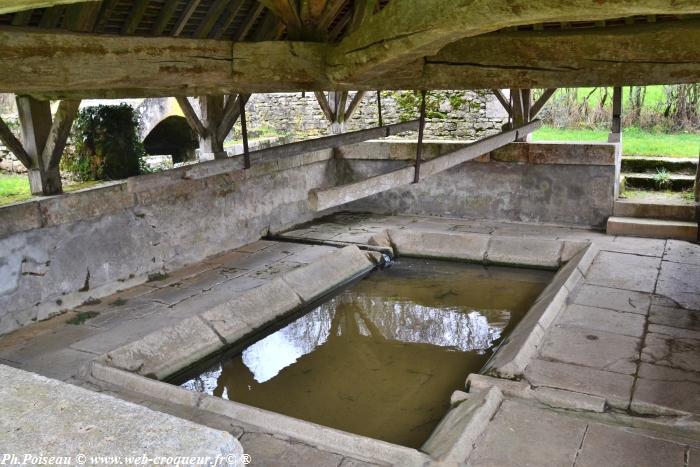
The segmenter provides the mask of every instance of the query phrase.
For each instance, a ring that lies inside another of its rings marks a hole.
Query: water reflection
[[[185,383],[184,387],[345,430],[418,448],[444,414],[451,392],[462,387],[468,373],[478,371],[488,358],[495,343],[514,326],[551,277],[552,273],[429,261],[403,260],[390,269],[376,273],[283,328],[246,348],[241,354],[214,367]]]

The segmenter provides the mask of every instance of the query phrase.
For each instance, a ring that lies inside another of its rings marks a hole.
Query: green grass
[[[700,134],[691,134],[687,133],[671,134],[652,133],[635,128],[623,129],[623,154],[629,156],[652,156],[675,157],[687,157],[696,158],[700,149]],[[604,130],[572,129],[560,129],[548,127],[543,127],[532,134],[532,141],[574,141],[607,142],[608,132]]]
[[[28,177],[25,175],[18,175],[0,174],[0,206],[13,203],[27,200],[33,197],[30,192]],[[99,183],[98,181],[89,181],[85,182],[75,183],[64,186],[64,191],[69,192],[74,191],[93,186]]]
[[[645,95],[643,105],[644,108],[656,108],[665,104],[667,99],[666,93],[663,85],[656,85],[652,86],[646,86]],[[585,87],[576,89],[576,99],[578,103],[582,103],[586,98],[590,106],[598,106],[604,93],[602,88]],[[623,87],[623,108],[630,108],[631,102],[630,87]],[[613,88],[607,88],[608,94],[606,104],[607,108],[611,106],[613,92]],[[564,89],[558,89],[553,98],[556,99],[567,92]]]

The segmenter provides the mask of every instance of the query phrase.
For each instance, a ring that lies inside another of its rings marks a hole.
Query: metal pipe
[[[420,179],[420,169],[422,154],[422,148],[426,111],[426,91],[421,89],[421,101],[419,122],[418,137],[418,141],[416,155],[415,166],[414,183],[418,183]]]
[[[246,103],[244,98],[239,94],[240,117],[242,134],[243,145],[244,163],[244,168],[249,169],[251,165],[249,150],[246,119],[245,111],[245,107]]]

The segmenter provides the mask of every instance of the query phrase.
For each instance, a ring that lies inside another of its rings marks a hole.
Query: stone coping
[[[301,166],[328,161],[334,156],[332,150],[324,150],[295,156],[274,158],[257,161],[249,170],[243,169],[241,156],[187,165],[161,172],[136,176],[123,181],[107,182],[97,186],[53,196],[39,198],[0,207],[0,238],[19,232],[75,222],[157,202],[183,194],[200,190],[216,177],[224,177],[226,184],[233,184]]]
[[[222,353],[236,343],[257,334],[280,318],[309,307],[328,293],[366,274],[375,268],[373,257],[354,246],[347,246],[330,253],[311,263],[282,274],[277,278],[240,294],[225,302],[175,324],[160,329],[136,341],[100,356],[99,361],[110,366],[151,378],[162,380],[173,376],[207,359]]]
[[[427,462],[448,462],[468,455],[475,439],[483,430],[503,399],[500,388],[486,388],[479,394],[457,400],[420,451],[341,431],[208,395],[189,391],[160,381],[216,355],[283,316],[300,309],[345,283],[372,270],[376,260],[371,252],[363,252],[356,246],[348,246],[325,256],[316,262],[286,273],[267,284],[247,292],[227,302],[109,353],[92,362],[85,376],[98,384],[135,392],[165,402],[193,408],[212,417],[224,417],[234,424],[242,424],[265,432],[293,438],[328,450],[373,462],[400,463],[404,465],[423,465]],[[396,254],[502,265],[559,269],[552,282],[542,293],[526,316],[500,347],[485,369],[490,374],[514,378],[520,375],[539,345],[546,327],[550,325],[581,278],[580,268],[594,259],[586,242],[472,234],[449,234],[398,229],[381,232],[371,239],[370,244],[392,248]]]
[[[471,161],[476,163],[495,162],[530,164],[563,165],[592,165],[615,166],[615,144],[610,143],[562,142],[549,142],[523,143],[515,142],[502,147]],[[411,141],[370,140],[365,142],[338,148],[337,152],[344,160],[384,160],[411,161],[415,160],[417,142]],[[430,160],[463,147],[471,142],[467,141],[432,140],[423,142],[422,156],[424,160]]]
[[[88,460],[93,456],[121,456],[124,464],[133,464],[126,461],[125,456],[156,458],[196,457],[210,460],[197,462],[198,465],[243,465],[243,450],[239,442],[231,434],[185,420],[132,403],[12,367],[0,365],[0,393],[3,403],[0,409],[0,424],[2,455],[17,455],[17,460],[3,461],[12,465],[51,464],[51,460],[23,462],[25,454],[48,458],[53,456],[70,457],[70,461],[52,463],[81,465],[79,456],[85,456],[86,464],[102,464]],[[169,465],[177,463],[190,464],[190,462],[164,462]],[[144,465],[151,462],[140,461]]]
[[[541,344],[546,331],[565,307],[569,296],[583,280],[583,276],[597,254],[597,250],[588,242],[513,236],[501,236],[473,233],[452,234],[404,229],[386,230],[371,239],[370,243],[392,247],[397,255],[469,262],[481,264],[558,270],[552,280],[537,298],[524,317],[510,334],[502,342],[492,357],[482,369],[482,373],[509,379],[521,377],[527,365]]]

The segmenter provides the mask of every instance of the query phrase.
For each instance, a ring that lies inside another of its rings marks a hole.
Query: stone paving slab
[[[641,315],[633,313],[628,313],[581,305],[571,304],[559,318],[558,324],[563,327],[574,327],[579,328],[625,335],[633,337],[642,337],[645,326],[645,318]]]
[[[635,379],[632,375],[628,375],[563,363],[540,360],[533,360],[525,371],[525,377],[532,385],[553,387],[570,391],[593,395],[605,398],[610,405],[617,408],[627,409],[630,400]]]
[[[700,310],[700,265],[662,261],[661,268],[656,292],[674,301],[683,308],[695,310]]]
[[[651,300],[650,294],[587,284],[583,284],[573,298],[572,303],[624,312],[637,313],[644,315],[648,313]]]
[[[222,465],[242,465],[243,450],[239,442],[230,434],[199,425],[108,396],[90,391],[27,372],[0,365],[0,396],[3,401],[0,411],[0,451],[4,454],[58,456],[73,456],[72,464],[78,464],[76,456],[80,454],[111,456],[144,455],[152,456],[211,456],[211,461],[202,464],[214,466],[214,458],[231,454],[233,460]]]
[[[636,360],[639,354],[640,340],[636,338],[599,331],[587,330],[583,332],[576,330],[554,326],[550,331],[540,353],[543,358],[569,363],[612,372],[633,375],[636,370]]]
[[[654,292],[658,270],[661,262],[660,258],[601,251],[588,271],[585,283],[621,289],[645,292]]]
[[[569,466],[573,465],[577,450],[581,444],[587,425],[584,421],[562,417],[546,411],[510,401],[504,401],[500,409],[482,436],[475,442],[476,446],[468,460],[467,465],[475,467],[504,467],[513,466],[526,467]]]
[[[682,241],[672,240],[668,240],[666,246],[663,257],[664,261],[668,261],[687,264],[700,265],[700,245],[690,243]]]
[[[677,307],[673,307],[658,305],[651,305],[649,315],[649,321],[650,323],[691,330],[700,332],[700,311],[687,310]]]
[[[582,467],[620,466],[639,467],[684,467],[686,446],[668,441],[630,432],[624,429],[593,423],[588,426],[580,452],[576,459],[575,466]]]

